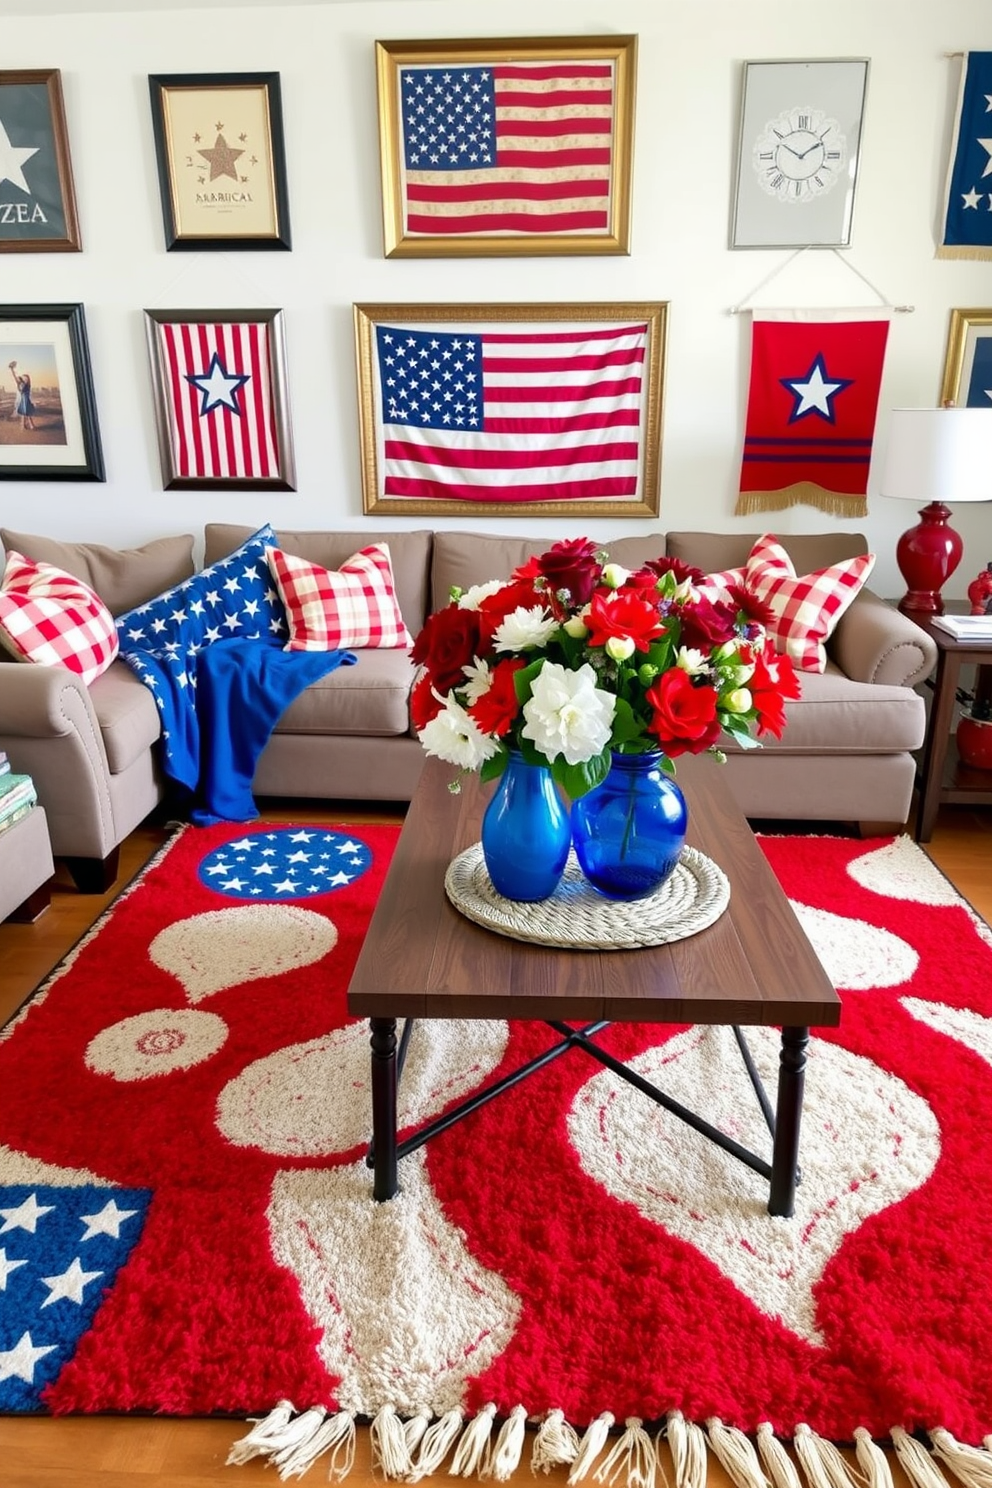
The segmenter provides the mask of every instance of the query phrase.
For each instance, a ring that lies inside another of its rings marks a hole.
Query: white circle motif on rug
[[[817,1326],[813,1288],[846,1235],[924,1184],[935,1167],[940,1151],[939,1127],[930,1106],[893,1075],[866,1058],[815,1036],[810,1039],[802,1123],[802,1180],[797,1192],[795,1219],[788,1220],[767,1214],[767,1181],[608,1071],[595,1075],[577,1092],[568,1116],[569,1137],[586,1172],[617,1200],[629,1203],[646,1219],[701,1251],[762,1311],[813,1345],[824,1344]],[[702,1106],[708,1122],[770,1162],[771,1140],[730,1027],[695,1027],[629,1061],[628,1065],[691,1110]],[[775,1029],[746,1029],[747,1040],[766,1091],[775,1091],[781,1041]]]
[[[370,868],[373,853],[365,843],[350,834],[311,827],[287,827],[251,832],[206,854],[198,867],[198,879],[215,893],[239,900],[261,900],[280,901],[312,898],[352,884]]]
[[[153,964],[177,978],[190,1001],[195,1003],[222,990],[250,981],[277,976],[319,962],[335,945],[338,937],[336,927],[324,916],[287,904],[258,903],[253,905],[206,912],[170,924],[150,941],[148,953]]]
[[[835,988],[858,990],[896,986],[911,980],[917,969],[920,957],[915,949],[899,936],[859,919],[840,915],[791,900],[792,907]]]
[[[224,1044],[229,1032],[225,1021],[214,1014],[199,1010],[160,1008],[129,1017],[105,1028],[90,1041],[84,1056],[86,1065],[96,1073],[110,1076],[120,1081],[143,1080],[190,1068],[212,1057]]]
[[[363,1020],[307,1042],[289,1045],[251,1063],[219,1093],[216,1126],[231,1143],[283,1156],[306,1157],[347,1153],[368,1140],[371,1105],[369,1027]],[[415,1024],[398,1090],[397,1129],[418,1126],[479,1086],[502,1061],[508,1040],[508,1025],[502,1020],[435,1020]],[[350,1092],[348,1100],[339,1098],[342,1091]]]
[[[890,843],[851,860],[847,870],[851,878],[863,888],[887,897],[931,905],[955,905],[961,902],[959,894],[939,870],[908,836],[898,836]]]

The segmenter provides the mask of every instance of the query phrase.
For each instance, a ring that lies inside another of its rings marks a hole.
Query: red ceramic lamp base
[[[992,771],[992,721],[975,719],[969,716],[963,716],[957,725],[956,736],[959,755],[962,761],[971,768]]]
[[[944,608],[940,590],[959,564],[963,549],[962,539],[947,523],[952,512],[942,502],[934,501],[919,511],[920,522],[901,536],[896,549],[897,565],[907,585],[907,592],[899,604],[899,609],[905,613],[943,614]]]

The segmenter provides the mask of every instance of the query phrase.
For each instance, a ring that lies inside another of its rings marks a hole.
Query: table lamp
[[[949,506],[967,502],[992,501],[992,408],[946,408],[899,408],[892,410],[888,444],[880,488],[882,496],[925,503],[919,512],[920,522],[902,535],[896,549],[897,564],[908,588],[898,607],[907,614],[943,614],[944,606],[940,590],[961,561],[963,540],[948,524],[951,513]]]

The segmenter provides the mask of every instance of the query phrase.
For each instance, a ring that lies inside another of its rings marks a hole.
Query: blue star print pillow
[[[265,554],[266,547],[278,546],[278,538],[267,523],[231,554],[155,598],[116,618],[121,656],[137,652],[149,654],[158,660],[180,665],[216,639],[236,637],[243,639],[284,638],[288,633],[285,610],[271,577]]]

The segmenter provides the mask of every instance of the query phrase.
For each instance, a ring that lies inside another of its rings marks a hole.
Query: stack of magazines
[[[992,640],[992,613],[973,615],[936,615],[931,617],[931,623],[962,641],[985,639]]]
[[[30,775],[14,773],[9,768],[9,762],[5,757],[0,763],[0,832],[4,831],[21,819],[34,807],[37,801],[37,793]]]

